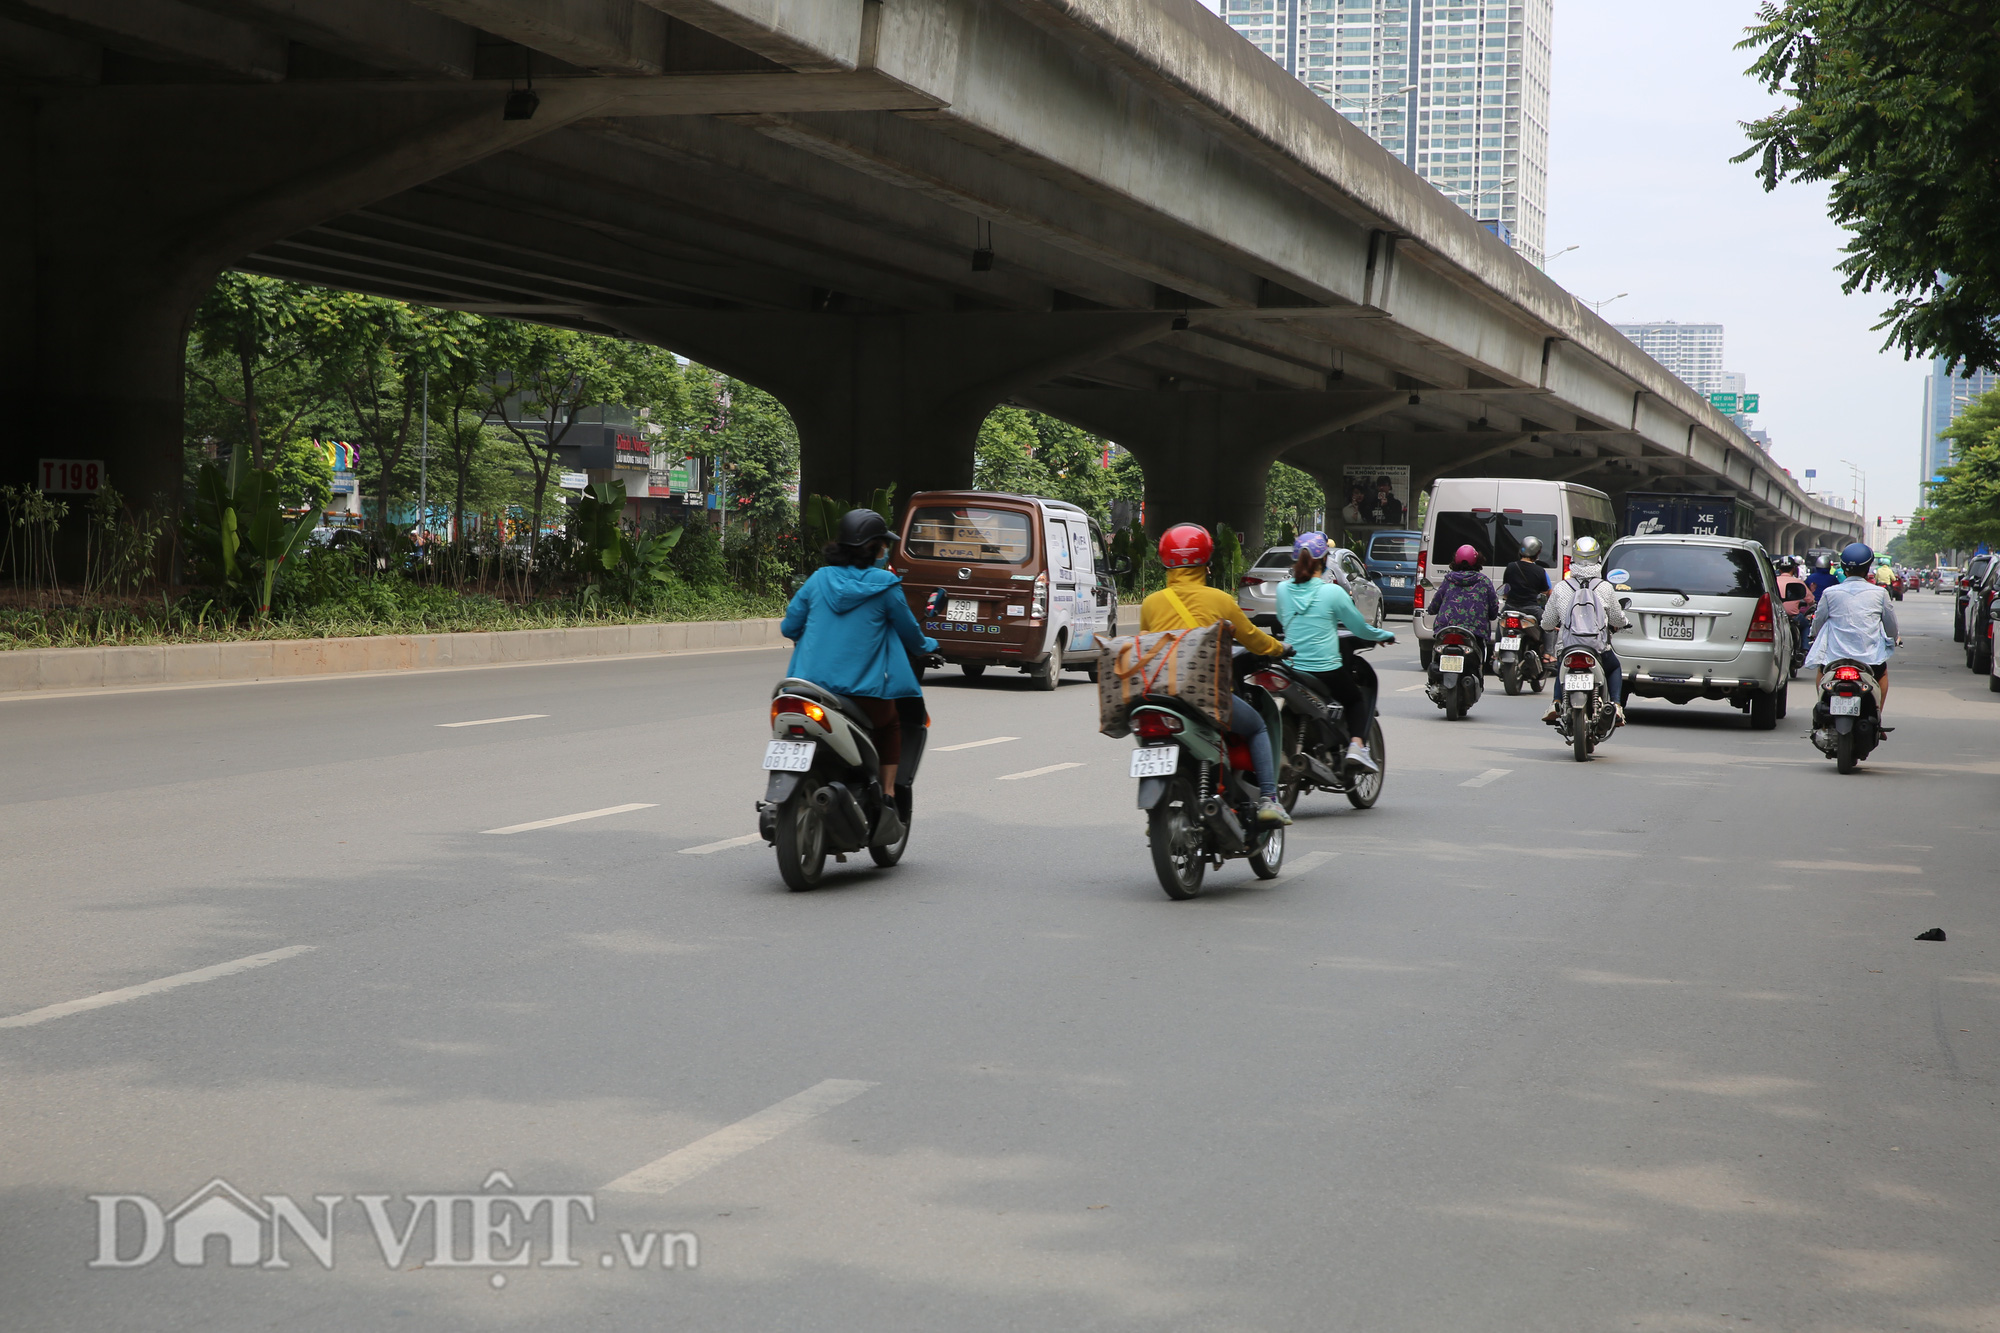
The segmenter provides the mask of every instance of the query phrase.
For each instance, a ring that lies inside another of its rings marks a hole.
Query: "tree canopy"
[[[1766,0],[1741,47],[1762,49],[1749,74],[1789,104],[1744,126],[1753,145],[1734,160],[1755,160],[1767,191],[1782,181],[1830,182],[1829,214],[1853,235],[1840,266],[1846,292],[1884,290],[1895,298],[1878,325],[1907,356],[1939,355],[1974,368],[2000,369],[2000,154],[2000,0]]]
[[[1941,470],[1943,480],[1929,487],[1928,506],[1918,513],[1909,535],[1909,550],[1918,558],[1941,550],[1972,550],[1980,541],[2000,546],[2000,389],[1976,398],[1942,435],[1953,441],[1953,461]]]

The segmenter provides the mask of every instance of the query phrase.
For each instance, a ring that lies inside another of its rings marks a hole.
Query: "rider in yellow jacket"
[[[1228,619],[1236,643],[1259,656],[1281,656],[1286,650],[1284,644],[1252,624],[1231,594],[1206,584],[1206,568],[1213,552],[1213,540],[1205,529],[1191,523],[1171,527],[1159,542],[1160,559],[1167,568],[1167,588],[1146,597],[1141,608],[1141,632],[1151,632],[1196,627]],[[1244,738],[1250,749],[1262,795],[1257,816],[1260,823],[1289,824],[1292,820],[1276,797],[1276,768],[1270,736],[1258,711],[1234,695],[1229,729]]]

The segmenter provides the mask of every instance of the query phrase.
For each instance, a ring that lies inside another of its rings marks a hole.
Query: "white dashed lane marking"
[[[518,721],[544,718],[550,715],[536,714],[529,714],[437,724],[440,728],[457,728],[488,725]]]
[[[939,747],[933,747],[933,752],[950,752],[982,747],[1014,741],[1020,738],[1009,736],[996,737]]]
[[[703,855],[745,846],[764,841],[760,834],[750,834],[691,847],[680,849],[680,854],[691,855]]]
[[[601,1187],[601,1192],[664,1193],[718,1165],[755,1148],[877,1086],[873,1081],[829,1079],[636,1169]]]
[[[48,1006],[22,1014],[0,1019],[0,1028],[31,1026],[55,1018],[116,1004],[262,967],[312,950],[315,946],[297,945],[257,954],[136,985]]]
[[[1512,770],[1495,768],[1486,770],[1477,776],[1458,784],[1462,787],[1473,788],[1483,787],[1512,772]]]
[[[996,780],[1008,781],[1032,778],[1060,771],[1085,766],[1078,762],[1065,762],[1001,776]]]
[[[631,803],[595,810],[486,830],[485,834],[506,835],[545,828],[648,808],[654,808],[657,803]]]

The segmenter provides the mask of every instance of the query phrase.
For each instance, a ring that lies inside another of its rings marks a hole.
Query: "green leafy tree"
[[[223,443],[246,447],[252,467],[264,467],[267,439],[284,443],[293,437],[300,419],[321,402],[316,396],[300,390],[325,348],[327,292],[274,278],[227,272],[214,284],[194,315],[186,365],[195,408],[230,408]]]
[[[1034,455],[1040,441],[1033,414],[1019,407],[1003,406],[994,409],[982,424],[975,444],[974,465],[974,488],[987,491],[1040,496],[1050,494],[1051,484],[1047,472]]]
[[[1762,50],[1748,73],[1788,105],[1745,126],[1752,144],[1736,161],[1755,160],[1767,191],[1785,180],[1830,182],[1829,215],[1853,234],[1841,265],[1845,292],[1884,290],[1896,297],[1879,325],[1908,356],[1938,355],[1977,368],[2000,369],[2000,160],[2000,0],[1766,0],[1741,47]]]
[[[1309,530],[1317,515],[1327,508],[1325,497],[1317,482],[1303,471],[1278,462],[1270,470],[1266,490],[1265,540],[1269,544],[1289,543],[1299,532]]]
[[[2000,545],[2000,389],[1980,396],[1941,435],[1953,442],[1953,460],[1941,470],[1943,480],[1929,487],[1929,506],[1920,512],[1910,535],[1912,542],[1934,550],[1953,549],[1971,550],[1981,542]]]

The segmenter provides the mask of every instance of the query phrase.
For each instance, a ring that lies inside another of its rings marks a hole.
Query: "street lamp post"
[[[1594,312],[1600,314],[1604,307],[1628,295],[1630,292],[1622,292],[1611,297],[1594,301],[1587,298],[1579,298],[1583,303],[1591,306]]]

